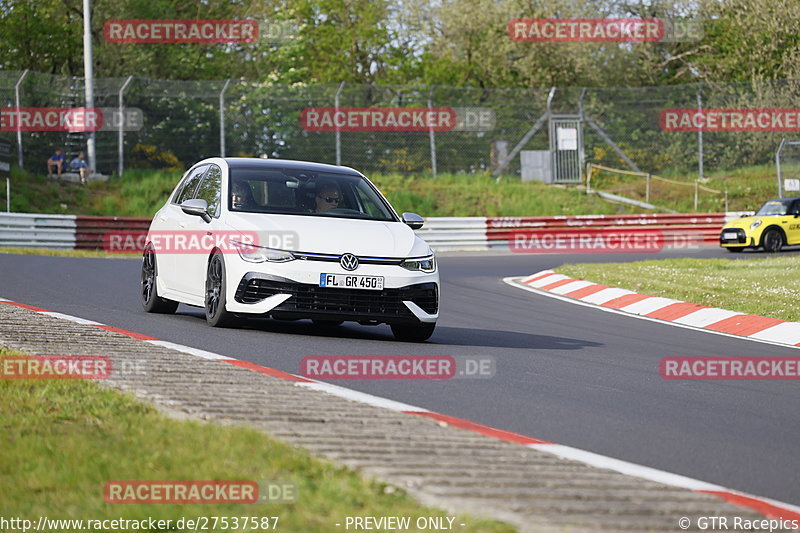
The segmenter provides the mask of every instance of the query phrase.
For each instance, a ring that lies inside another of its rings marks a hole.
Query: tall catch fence
[[[584,182],[586,163],[656,174],[682,173],[697,178],[708,172],[774,163],[776,149],[786,133],[772,132],[697,133],[663,131],[660,112],[670,108],[704,109],[717,108],[793,108],[800,99],[800,81],[794,79],[760,83],[708,84],[630,88],[576,88],[498,89],[357,85],[347,84],[286,86],[239,80],[188,81],[147,79],[133,76],[95,79],[95,106],[107,110],[135,110],[129,121],[111,121],[96,132],[97,170],[107,175],[133,168],[184,168],[199,159],[211,156],[261,156],[339,163],[367,172],[395,172],[407,174],[457,172],[520,175],[522,151],[549,152],[555,182]],[[454,109],[459,117],[467,119],[454,130],[433,129],[410,131],[312,131],[303,120],[303,111],[312,108],[410,108],[422,109]],[[0,71],[0,108],[82,107],[84,79],[24,71]],[[4,123],[0,136],[13,144],[13,162],[39,174],[46,171],[45,161],[56,145],[64,148],[68,157],[86,147],[87,133],[76,131],[16,131]],[[470,122],[477,116],[492,118],[477,125]]]

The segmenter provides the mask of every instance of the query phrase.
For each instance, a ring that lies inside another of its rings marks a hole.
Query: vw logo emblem
[[[347,253],[342,255],[339,262],[343,269],[350,271],[356,270],[358,268],[359,264],[358,258],[354,255],[350,253]]]

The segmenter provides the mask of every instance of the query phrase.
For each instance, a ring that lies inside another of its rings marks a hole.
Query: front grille
[[[720,242],[724,244],[730,244],[735,243],[742,244],[747,242],[746,234],[744,230],[740,228],[733,229],[725,229],[720,235]],[[736,239],[726,239],[721,236],[725,233],[729,233],[734,231],[736,234]]]
[[[438,296],[436,284],[432,283],[419,284],[400,288],[385,289],[380,291],[323,287],[314,285],[272,280],[245,276],[238,286],[235,298],[239,303],[255,303],[275,294],[291,294],[290,298],[274,309],[278,311],[306,311],[390,317],[408,317],[413,315],[402,302],[412,301],[427,313],[436,313],[438,306]]]

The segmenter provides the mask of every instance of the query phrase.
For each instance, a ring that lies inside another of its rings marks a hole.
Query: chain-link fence
[[[773,163],[776,148],[787,133],[759,132],[696,133],[666,131],[660,121],[663,109],[758,108],[792,108],[800,95],[800,80],[784,80],[767,83],[703,84],[633,88],[483,89],[473,88],[346,85],[276,85],[243,81],[173,81],[128,77],[95,79],[95,106],[104,109],[140,109],[139,124],[109,123],[96,133],[97,171],[111,175],[130,168],[184,168],[202,158],[212,156],[260,156],[344,164],[366,172],[433,173],[451,172],[520,174],[520,150],[552,150],[548,120],[558,116],[576,117],[582,123],[582,162],[656,173],[684,172],[696,177],[704,172]],[[451,108],[488,110],[492,115],[491,127],[397,131],[314,131],[301,121],[304,108],[409,108]],[[85,84],[82,79],[23,71],[0,71],[0,108],[82,107]],[[85,149],[87,133],[58,131],[16,131],[3,122],[0,136],[13,143],[16,161],[27,170],[44,174],[48,157],[56,146],[62,147],[68,156]]]

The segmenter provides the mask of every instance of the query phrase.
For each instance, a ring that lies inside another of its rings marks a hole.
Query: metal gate
[[[549,120],[549,132],[550,152],[552,160],[552,175],[554,183],[582,183],[582,177],[584,153],[581,116],[577,115],[552,115]]]

